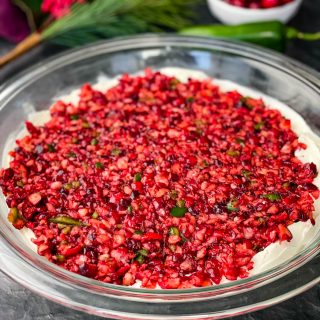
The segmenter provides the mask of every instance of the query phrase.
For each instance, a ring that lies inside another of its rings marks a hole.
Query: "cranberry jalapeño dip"
[[[8,141],[2,169],[0,175],[0,183],[7,200],[9,221],[24,234],[27,243],[42,256],[71,272],[108,283],[148,288],[175,289],[208,286],[251,276],[270,269],[293,257],[311,243],[319,230],[319,193],[320,181],[317,175],[320,163],[319,140],[299,114],[279,101],[255,91],[225,80],[211,79],[202,72],[176,68],[164,68],[159,71],[148,69],[140,75],[125,75],[112,79],[101,76],[93,86],[88,84],[55,102],[48,111],[32,114],[15,141]]]

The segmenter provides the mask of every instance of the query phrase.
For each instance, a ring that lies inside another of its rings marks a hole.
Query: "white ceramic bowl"
[[[285,23],[291,19],[297,12],[302,3],[302,0],[295,0],[292,2],[285,5],[273,8],[267,9],[253,9],[243,8],[228,4],[228,3],[223,0],[207,0],[211,13],[217,18],[221,21],[226,24],[237,24],[253,22],[262,21],[277,20],[281,21]]]

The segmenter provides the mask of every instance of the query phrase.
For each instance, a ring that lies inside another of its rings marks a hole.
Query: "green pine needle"
[[[54,42],[68,46],[76,46],[91,42],[99,39],[145,32],[154,32],[166,30],[177,30],[186,27],[191,23],[192,15],[191,5],[199,1],[197,0],[96,0],[83,4],[75,4],[72,8],[71,13],[54,22],[46,29],[42,33],[43,39],[52,39]]]

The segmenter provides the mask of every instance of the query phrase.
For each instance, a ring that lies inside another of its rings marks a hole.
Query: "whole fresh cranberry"
[[[259,9],[259,8],[263,9],[267,9],[281,6],[289,3],[293,1],[294,0],[224,0],[228,3],[235,6],[246,8],[255,9]]]

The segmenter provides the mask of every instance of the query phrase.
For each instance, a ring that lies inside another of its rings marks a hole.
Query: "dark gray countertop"
[[[25,289],[0,273],[0,320],[97,320],[102,318],[87,315],[77,311],[71,310],[40,297]],[[271,308],[235,318],[232,320],[320,320],[320,284],[312,289],[298,296]],[[0,69],[0,84],[14,74],[46,57],[62,51],[64,48],[48,44],[38,47],[18,60]],[[286,54],[320,71],[320,42],[316,43],[304,43],[297,41],[293,41],[287,48]],[[291,24],[305,31],[313,31],[320,30],[320,0],[305,0],[302,9],[294,19]],[[207,11],[206,6],[198,8],[201,13],[201,23],[207,23],[215,21]],[[0,40],[0,55],[8,50],[12,45]]]

